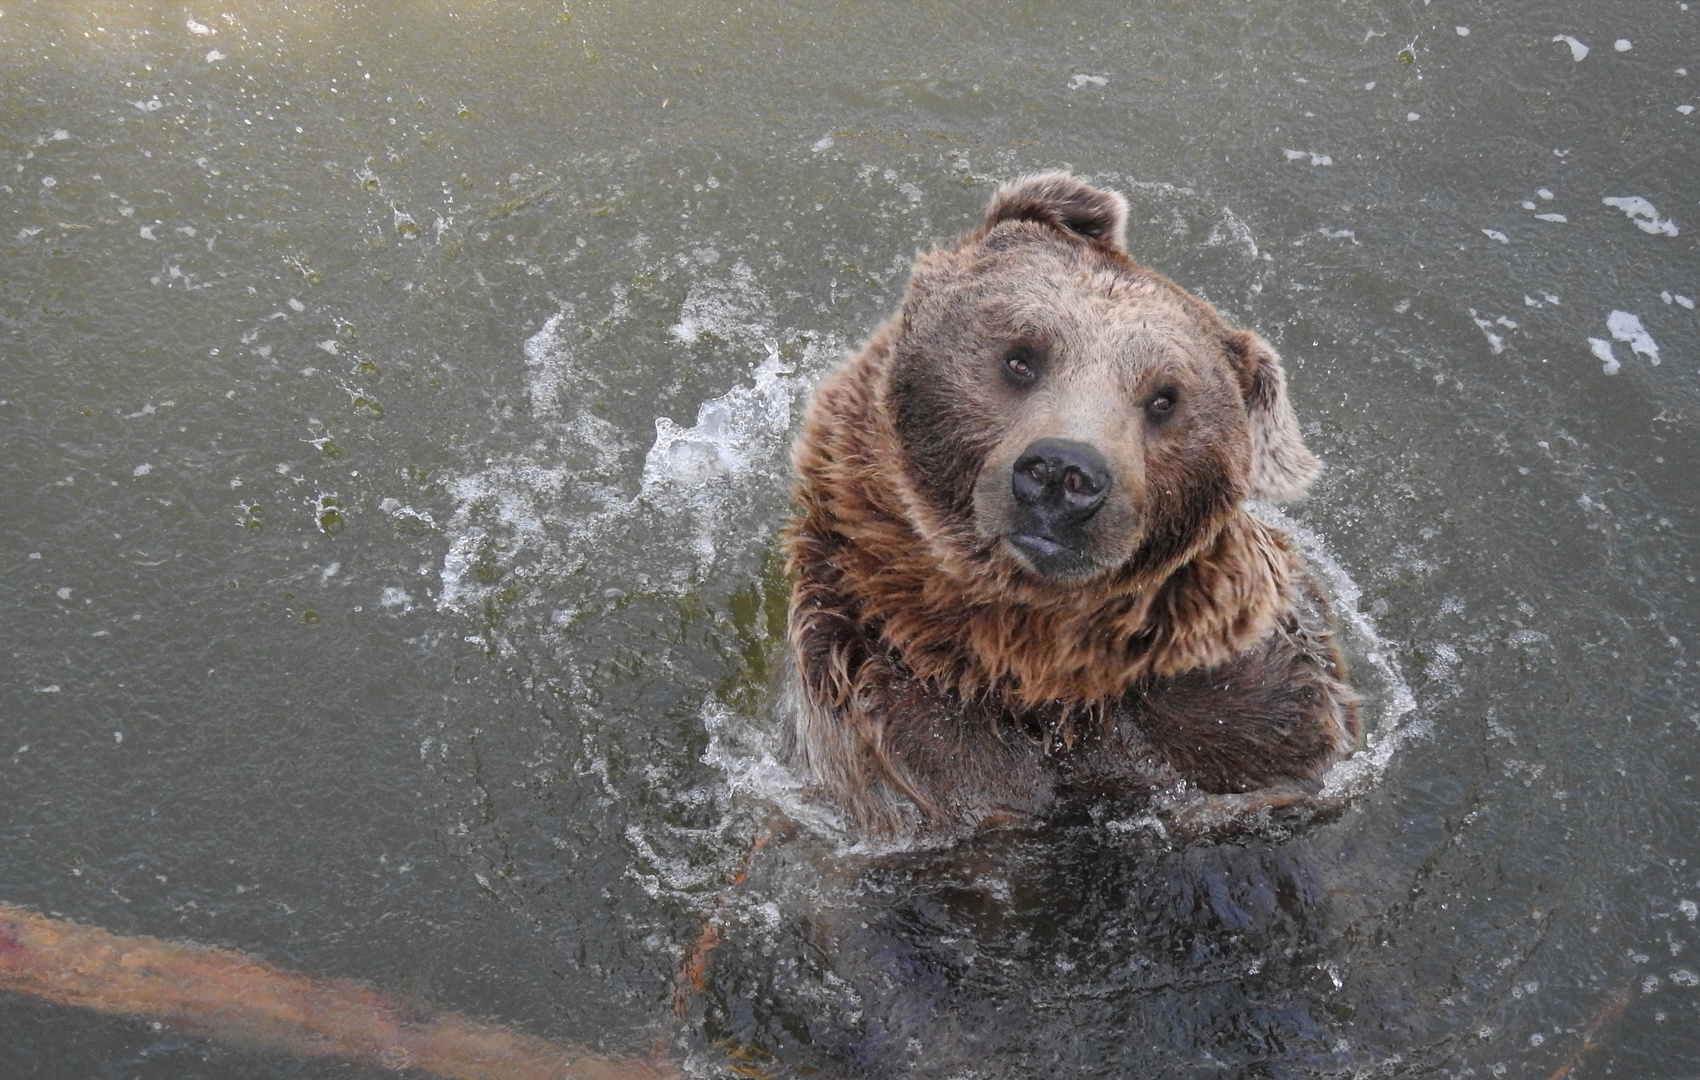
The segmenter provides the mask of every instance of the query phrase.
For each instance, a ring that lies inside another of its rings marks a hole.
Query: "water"
[[[1693,1077],[1700,1057],[1699,701],[1688,653],[1700,630],[1692,561],[1700,492],[1696,119],[1700,9],[1555,1],[1533,5],[625,5],[0,5],[0,292],[4,677],[0,679],[0,900],[123,932],[211,942],[615,1054],[665,1047],[697,1075],[772,1074],[1551,1077],[1591,1042],[1571,1076]],[[914,250],[971,226],[997,179],[1064,165],[1129,195],[1133,252],[1267,335],[1285,355],[1308,442],[1329,464],[1310,500],[1284,511],[1348,608],[1349,644],[1381,738],[1350,813],[1292,837],[1216,846],[1173,844],[1140,819],[1067,821],[933,851],[848,851],[790,792],[761,703],[784,598],[774,536],[787,502],[786,443],[811,381],[891,308]],[[117,1017],[0,998],[0,1061],[17,1077],[388,1075],[239,1049]],[[725,927],[702,989],[675,1018],[674,979],[707,919]],[[798,820],[732,885],[751,845],[787,807]]]

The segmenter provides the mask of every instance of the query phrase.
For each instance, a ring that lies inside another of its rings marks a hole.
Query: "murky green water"
[[[1693,560],[1700,523],[1700,153],[1700,6],[1669,2],[1405,3],[1342,4],[59,5],[0,2],[0,656],[0,899],[120,931],[214,942],[617,1053],[664,1043],[697,1074],[985,1076],[1553,1076],[1620,995],[1629,1001],[1571,1076],[1700,1075],[1700,701],[1689,655],[1700,632]],[[767,848],[741,888],[727,886],[786,791],[759,698],[783,593],[773,557],[791,427],[812,380],[894,304],[914,250],[971,226],[997,179],[1062,165],[1130,195],[1134,253],[1268,335],[1286,356],[1308,441],[1330,464],[1312,499],[1287,511],[1359,614],[1353,647],[1384,736],[1385,776],[1348,816],[1286,841],[1178,848],[1127,821],[1077,821],[932,852],[854,854],[808,828]],[[228,1050],[150,1024],[0,999],[0,1072],[16,1077],[328,1077],[358,1070]],[[704,990],[676,1020],[672,981],[707,917],[727,927]]]

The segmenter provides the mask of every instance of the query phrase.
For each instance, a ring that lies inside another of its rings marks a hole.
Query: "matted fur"
[[[1245,497],[1297,498],[1318,466],[1300,438],[1279,357],[1257,334],[1229,326],[1212,308],[1126,255],[1122,198],[1053,172],[1006,185],[993,196],[984,224],[952,245],[919,256],[900,311],[819,387],[794,450],[797,510],[786,531],[792,595],[785,704],[791,755],[867,834],[963,828],[1038,814],[1069,790],[1132,796],[1184,780],[1213,793],[1314,789],[1323,770],[1358,744],[1359,720],[1319,597],[1284,539],[1244,511]],[[1011,462],[1042,438],[1093,446],[1107,464],[1107,495],[1083,524],[1066,570],[1039,568],[1015,541],[1024,511],[1011,493]],[[1029,387],[998,376],[1012,349],[1037,374]]]

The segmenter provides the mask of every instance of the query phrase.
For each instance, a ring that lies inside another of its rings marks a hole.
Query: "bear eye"
[[[1021,386],[1029,385],[1037,379],[1039,372],[1038,356],[1030,346],[1021,345],[1011,348],[1004,356],[1002,365],[1005,375],[1014,383]]]
[[[1165,419],[1173,412],[1177,399],[1177,393],[1172,389],[1165,389],[1157,393],[1148,403],[1146,407],[1148,414],[1154,419],[1160,420]]]

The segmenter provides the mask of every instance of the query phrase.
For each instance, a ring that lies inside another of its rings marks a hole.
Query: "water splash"
[[[1371,616],[1362,609],[1362,590],[1319,534],[1295,521],[1277,505],[1259,502],[1251,504],[1257,518],[1286,532],[1293,539],[1309,567],[1319,576],[1330,601],[1338,636],[1351,659],[1358,662],[1354,668],[1354,686],[1363,694],[1369,711],[1365,747],[1334,765],[1324,777],[1323,797],[1354,797],[1362,794],[1383,779],[1397,751],[1413,739],[1428,734],[1430,729],[1394,658],[1394,646],[1382,637]]]

